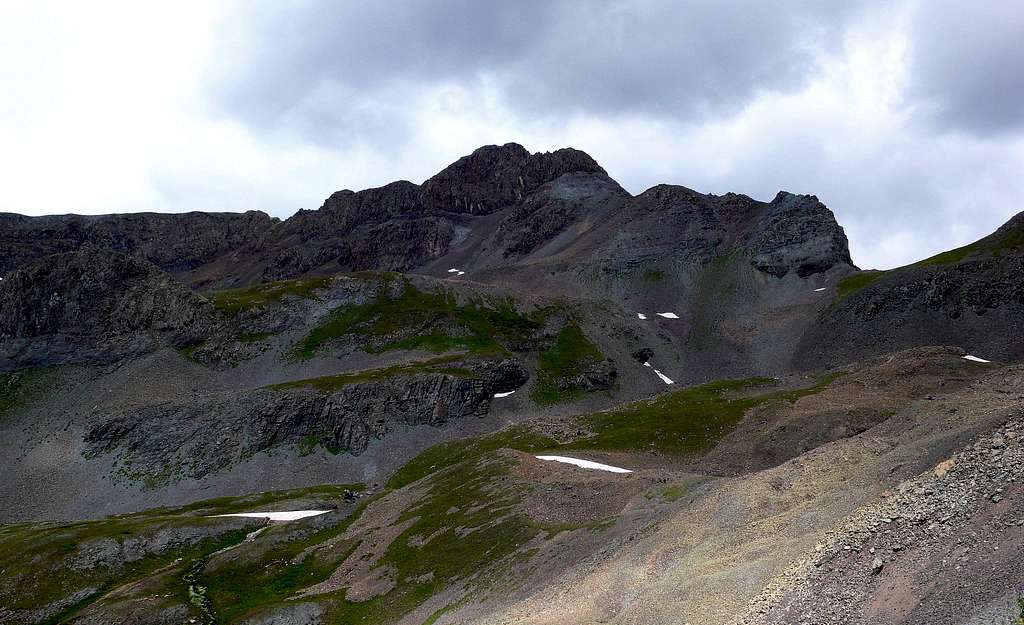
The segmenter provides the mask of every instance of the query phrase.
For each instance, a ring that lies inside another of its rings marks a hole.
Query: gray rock
[[[210,303],[149,262],[93,246],[87,246],[76,252],[54,255],[12,273],[0,283],[0,371],[22,367],[70,363],[100,363],[148,352],[162,345],[182,346],[199,341],[213,331],[217,324],[216,313]]]
[[[187,477],[199,478],[224,468],[238,460],[284,445],[297,445],[309,452],[318,445],[335,453],[362,454],[373,440],[385,438],[394,428],[424,425],[439,426],[453,420],[486,415],[495,389],[513,389],[525,382],[528,374],[514,360],[490,360],[467,364],[479,377],[468,378],[448,373],[404,373],[381,379],[353,382],[325,392],[306,386],[268,388],[209,396],[186,397],[174,402],[131,408],[117,413],[95,415],[98,422],[86,435],[87,455],[117,453],[125,474],[133,478],[171,480]]]

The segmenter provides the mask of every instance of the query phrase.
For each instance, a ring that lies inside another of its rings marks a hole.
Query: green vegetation
[[[215,498],[203,500],[173,508],[163,507],[155,508],[130,516],[130,518],[155,515],[160,516],[191,514],[213,515],[248,511],[293,500],[301,500],[313,498],[336,499],[343,497],[346,492],[360,492],[364,490],[364,484],[328,484],[301,488],[271,491],[246,495]]]
[[[334,276],[316,276],[289,280],[263,283],[241,288],[217,291],[205,295],[216,308],[229,317],[234,317],[244,311],[265,306],[273,302],[278,302],[287,295],[299,298],[311,298],[315,290],[327,288],[333,280]]]
[[[384,379],[400,375],[431,374],[444,374],[464,378],[476,378],[477,374],[466,368],[445,366],[464,358],[459,355],[448,356],[436,358],[422,362],[394,365],[389,367],[342,374],[331,375],[275,384],[268,388],[283,389],[305,387],[311,387],[323,392],[332,392],[349,385]]]
[[[157,508],[141,513],[109,517],[101,520],[63,524],[32,524],[0,525],[0,604],[13,610],[36,610],[62,601],[86,589],[96,589],[80,600],[56,610],[46,623],[64,622],[114,588],[149,576],[180,559],[186,585],[194,598],[201,603],[203,595],[198,573],[210,554],[240,543],[254,527],[237,528],[238,521],[206,517],[210,515],[245,511],[294,500],[342,498],[345,492],[362,490],[362,484],[329,485],[206,500],[175,508]],[[134,551],[141,542],[152,545],[150,553],[135,561],[120,561],[88,553],[96,549],[100,555],[109,550],[111,541],[122,544],[132,541]],[[195,528],[205,529],[207,536],[191,541],[165,539],[168,532],[181,531],[183,536],[190,536]],[[298,549],[313,543],[307,540],[288,543]]]
[[[537,452],[554,448],[558,445],[554,439],[534,431],[525,426],[517,426],[485,436],[459,440],[438,444],[421,453],[394,473],[387,484],[388,488],[396,489],[417,481],[435,472],[460,462],[477,459],[503,448],[509,448],[527,452]]]
[[[668,502],[673,502],[685,496],[690,490],[684,485],[671,485],[663,490],[660,495],[662,500]]]
[[[868,270],[849,275],[841,279],[837,286],[838,298],[842,299],[866,287],[886,275],[888,271]]]
[[[268,332],[255,332],[251,333],[247,333],[239,335],[236,340],[243,343],[251,343],[262,342],[274,335],[274,333]]]
[[[959,262],[969,254],[980,249],[978,243],[974,243],[943,252],[912,264],[911,266],[931,266],[951,264]]]
[[[335,622],[393,622],[457,580],[468,580],[507,559],[545,529],[514,510],[523,495],[520,489],[503,480],[511,462],[497,457],[456,464],[432,476],[428,481],[426,494],[402,514],[398,523],[411,523],[386,549],[379,563],[392,569],[391,578],[396,582],[396,587],[384,595],[361,603],[337,602],[328,613]]]
[[[342,337],[357,337],[365,342],[365,349],[371,353],[397,349],[425,349],[436,352],[463,348],[475,353],[504,351],[501,342],[525,337],[541,325],[542,321],[519,314],[511,301],[487,302],[482,300],[460,305],[452,293],[431,293],[418,290],[403,277],[401,292],[396,296],[386,282],[375,299],[367,304],[342,306],[331,312],[325,321],[311,331],[292,351],[300,359],[309,359],[326,343]]]
[[[229,622],[235,617],[284,600],[302,589],[323,581],[347,558],[358,545],[358,541],[339,541],[339,539],[373,499],[361,501],[358,508],[335,524],[298,537],[290,536],[291,529],[286,526],[271,527],[261,534],[261,541],[246,547],[255,553],[208,567],[197,580],[205,590],[205,596],[219,622]],[[331,549],[315,549],[325,543],[332,544]]]
[[[16,408],[24,405],[40,395],[47,389],[53,380],[55,368],[31,368],[7,373],[0,373],[0,415],[11,412]]]
[[[13,610],[36,610],[62,601],[87,589],[96,589],[77,602],[56,611],[48,622],[59,622],[70,617],[116,586],[147,575],[179,558],[194,558],[240,542],[247,533],[246,529],[230,529],[237,524],[227,524],[221,518],[145,516],[113,517],[104,520],[62,525],[21,525],[0,527],[0,589],[0,603]],[[113,561],[100,557],[90,567],[78,562],[84,550],[101,543],[152,540],[156,544],[155,536],[160,532],[195,526],[209,527],[209,536],[196,542],[175,542],[163,552],[154,547],[154,551],[135,561]]]
[[[196,351],[202,347],[206,342],[200,342],[192,345],[177,348],[177,350],[184,358],[197,364],[201,364],[195,355]]]
[[[605,357],[576,323],[570,323],[559,332],[553,345],[539,354],[537,374],[532,396],[537,403],[547,405],[575,400],[584,392],[582,387],[572,381],[581,376],[588,368],[601,362]]]
[[[723,381],[683,389],[619,408],[582,417],[582,423],[595,434],[565,445],[570,448],[612,450],[640,450],[676,454],[703,451],[731,430],[748,409],[776,397],[772,394],[730,399],[726,393],[775,383],[773,379],[761,378],[752,379]]]
[[[940,253],[920,261],[896,269],[883,271],[873,270],[859,272],[843,278],[838,284],[838,294],[840,300],[862,289],[891,272],[911,267],[923,267],[948,265],[960,262],[972,254],[1001,256],[1001,255],[1024,247],[1024,228],[1016,228],[1003,233],[997,238],[988,237],[967,245]]]
[[[608,526],[607,521],[578,525],[552,525],[537,523],[518,510],[527,488],[507,478],[512,461],[501,457],[472,456],[431,472],[420,488],[421,493],[392,524],[403,528],[400,534],[377,547],[380,528],[369,527],[350,538],[344,536],[353,523],[364,516],[367,505],[386,505],[381,500],[373,500],[338,524],[292,539],[287,528],[274,526],[241,548],[233,558],[210,562],[199,582],[218,622],[227,622],[262,612],[327,579],[367,540],[377,560],[369,569],[387,578],[395,585],[382,594],[362,601],[349,601],[344,588],[316,596],[327,605],[327,622],[376,624],[396,621],[458,580],[478,590],[487,580],[525,556],[525,545],[541,536],[551,537],[562,531],[585,528],[597,531]],[[456,598],[452,604],[434,612],[435,619],[460,603]]]
[[[501,448],[510,448],[529,453],[554,452],[575,449],[610,451],[653,451],[674,455],[684,455],[707,450],[732,429],[747,410],[760,405],[779,402],[792,402],[820,391],[839,376],[831,374],[808,388],[739,395],[743,392],[777,384],[773,379],[763,378],[723,381],[683,389],[607,411],[577,416],[581,429],[589,430],[589,435],[567,442],[560,442],[523,424],[486,436],[443,443],[427,449],[396,472],[388,483],[388,488],[399,488],[456,463],[483,457]]]
[[[646,282],[659,282],[664,281],[666,277],[666,273],[664,271],[657,269],[646,269],[642,275],[642,279]]]
[[[969,255],[975,253],[999,256],[1007,252],[1024,247],[1024,228],[1017,228],[1001,234],[998,238],[985,238],[970,244],[944,252],[938,254],[916,263],[910,266],[930,266],[950,264],[959,262]]]
[[[683,483],[681,484],[675,484],[662,488],[657,488],[649,491],[644,494],[645,499],[650,500],[657,498],[663,502],[670,503],[682,498],[689,493],[689,483]]]

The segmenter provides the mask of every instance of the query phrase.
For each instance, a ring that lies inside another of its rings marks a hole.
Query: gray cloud
[[[253,11],[250,19],[236,24],[237,37],[227,38],[228,45],[242,48],[241,62],[215,81],[213,100],[222,111],[259,128],[295,130],[318,142],[365,138],[393,140],[401,136],[407,110],[416,106],[419,91],[443,84],[475,89],[486,81],[512,112],[533,119],[560,121],[576,113],[604,115],[639,114],[696,122],[737,112],[759,93],[795,90],[814,77],[821,53],[834,46],[859,3],[804,2],[788,3],[705,0],[686,2],[587,0],[523,0],[513,3],[489,3],[467,0],[372,3],[320,1]]]
[[[985,136],[1024,129],[1024,69],[1021,64],[1024,57],[1024,7],[1018,2],[965,2],[958,0],[936,0],[923,3],[917,8],[910,34],[911,56],[909,98],[922,100],[921,105],[935,124],[941,128],[961,129]]]
[[[420,181],[482,144],[517,141],[536,151],[571,146],[586,150],[634,194],[660,182],[683,184],[705,192],[738,191],[769,200],[779,188],[821,196],[848,229],[857,263],[888,268],[980,238],[1024,206],[1024,77],[1024,15],[1018,0],[923,0],[834,2],[827,0],[521,0],[499,4],[474,0],[226,0],[156,9],[152,5],[67,7],[57,12],[43,3],[0,4],[0,79],[15,97],[0,103],[0,169],[7,173],[2,210],[36,213],[264,209],[284,218],[300,206],[314,208],[334,189],[377,186],[399,178]]]

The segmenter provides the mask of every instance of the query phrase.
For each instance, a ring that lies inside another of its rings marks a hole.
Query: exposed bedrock
[[[186,345],[209,335],[216,324],[216,314],[210,303],[149,262],[93,246],[88,246],[76,252],[53,255],[8,275],[0,284],[0,370],[31,366],[71,363],[105,362],[150,351],[161,345]]]
[[[95,417],[99,422],[86,436],[87,456],[117,452],[127,477],[171,479],[179,477],[201,477],[241,459],[284,445],[298,445],[305,453],[320,445],[334,453],[361,454],[373,440],[385,438],[395,428],[425,425],[439,426],[454,420],[487,415],[494,392],[514,389],[526,382],[528,373],[513,359],[476,362],[451,372],[397,374],[382,379],[333,383],[329,377],[310,381],[317,386],[291,385],[236,392],[139,407],[135,406]]]
[[[845,233],[836,221],[832,212],[813,195],[796,195],[781,190],[761,213],[748,245],[753,255],[752,262],[758,269],[780,278],[792,270],[802,277],[826,271],[836,265],[852,265]]]
[[[911,346],[937,344],[955,345],[988,359],[1013,360],[1024,358],[1024,342],[1019,331],[1008,330],[1024,327],[1024,256],[1002,256],[950,265],[910,267],[895,272],[848,296],[826,311],[803,339],[798,349],[798,365],[817,366],[846,362]]]
[[[421,188],[424,205],[435,210],[483,215],[498,211],[516,203],[542,185],[570,172],[586,172],[606,175],[605,171],[586,153],[571,148],[561,149],[554,152],[530,154],[522,145],[508,143],[502,146],[484,146],[461,158],[425,182]]]

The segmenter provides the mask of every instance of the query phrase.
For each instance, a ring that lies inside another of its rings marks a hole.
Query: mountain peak
[[[605,171],[594,159],[584,152],[569,147],[550,152],[532,154],[519,144],[507,143],[501,146],[493,145],[484,146],[459,159],[425,182],[422,187],[424,202],[430,208],[450,212],[484,215],[506,208],[544,184],[568,173],[582,172],[607,175]]]

